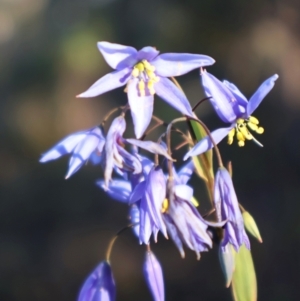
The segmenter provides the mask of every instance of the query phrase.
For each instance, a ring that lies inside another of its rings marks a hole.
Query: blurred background
[[[162,52],[183,52],[207,54],[216,59],[216,64],[208,70],[219,78],[234,82],[249,98],[263,80],[277,72],[280,76],[275,86],[255,113],[266,133],[259,137],[265,148],[249,143],[242,150],[235,145],[229,147],[224,141],[220,145],[224,160],[233,162],[234,182],[239,200],[257,221],[263,240],[263,245],[251,238],[253,256],[257,273],[259,301],[299,300],[300,237],[300,113],[300,2],[295,0],[280,1],[206,0],[85,0],[0,0],[0,237],[0,301],[76,300],[80,287],[90,272],[104,257],[108,242],[115,233],[127,223],[128,207],[108,198],[94,183],[103,176],[100,167],[89,164],[68,180],[63,180],[67,170],[68,157],[46,164],[37,163],[41,154],[68,134],[97,125],[112,107],[126,104],[126,95],[119,89],[91,99],[76,99],[75,95],[84,91],[100,77],[111,70],[97,49],[96,41],[108,41],[133,46],[139,49],[148,45],[155,46]],[[216,250],[204,254],[198,263],[195,254],[187,250],[186,258],[182,260],[172,242],[159,237],[159,243],[152,248],[163,266],[166,286],[166,300],[195,301],[231,300],[230,290],[225,288]],[[148,301],[152,300],[141,273],[145,250],[129,230],[116,243],[112,256],[112,266],[117,284],[117,300]],[[196,69],[188,75],[177,78],[193,105],[204,96]],[[197,108],[197,114],[213,129],[222,125],[207,102]],[[156,98],[155,113],[169,122],[180,114]],[[201,204],[207,202],[207,194],[196,176],[192,182],[196,190],[195,194]],[[125,136],[132,137],[132,131],[130,127]]]

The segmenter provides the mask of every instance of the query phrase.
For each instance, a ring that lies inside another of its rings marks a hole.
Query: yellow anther
[[[246,139],[249,140],[253,139],[253,137],[249,132],[246,127],[247,126],[241,126],[239,129],[239,130]]]
[[[260,134],[264,133],[264,128],[262,127],[258,127],[256,131],[256,133]]]
[[[197,207],[199,206],[199,202],[197,200],[193,195],[191,201],[194,206]]]
[[[136,64],[135,67],[136,68],[141,72],[142,72],[146,69],[145,68],[144,64],[140,62],[141,63]]]
[[[139,72],[138,68],[134,67],[131,74],[132,74],[133,77],[138,77],[139,73]]]
[[[156,83],[152,80],[149,80],[147,84],[147,86],[151,95],[154,95],[155,94],[154,83]]]
[[[169,202],[167,198],[165,198],[163,202],[161,212],[163,213],[167,212],[169,206]]]
[[[230,146],[233,142],[233,137],[229,137],[228,135],[228,139],[227,142]]]
[[[236,135],[238,141],[245,141],[245,139],[244,135],[240,132],[238,131]]]
[[[149,78],[152,79],[156,77],[153,71],[152,71],[148,69],[146,69],[146,72]]]
[[[246,143],[242,140],[240,140],[239,142],[238,140],[238,145],[239,147],[243,147],[245,144]]]
[[[231,130],[228,135],[228,136],[233,138],[235,134],[235,128],[231,129]]]
[[[237,118],[237,124],[243,124],[244,123],[244,119],[239,118],[238,120]]]
[[[250,123],[258,125],[256,124],[260,124],[259,123],[258,119],[252,116],[250,116],[248,120],[249,120]]]
[[[140,96],[143,96],[141,97],[145,96],[145,82],[141,79],[138,84],[138,88],[140,92]]]
[[[247,125],[251,130],[256,131],[257,131],[258,128],[257,124],[256,124],[249,122]]]

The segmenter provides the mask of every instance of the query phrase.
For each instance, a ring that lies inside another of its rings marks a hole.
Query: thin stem
[[[178,82],[174,77],[171,77],[171,79],[178,88],[184,93],[183,89],[182,88]]]
[[[202,121],[197,118],[192,118],[194,117],[187,116],[188,119],[193,120],[197,122],[203,127],[210,139],[214,147],[214,150],[216,154],[218,162],[219,167],[224,167],[220,152],[211,134],[211,133],[207,127]]]
[[[192,109],[193,113],[197,108],[197,107],[205,101],[211,98],[212,97],[207,97],[205,98],[200,100]]]
[[[190,143],[189,141],[183,141],[183,142],[176,146],[174,149],[176,151],[183,147],[184,146]]]
[[[109,243],[106,253],[106,261],[109,262],[111,253],[112,251],[112,249],[116,240],[119,236],[121,234],[128,229],[132,228],[134,225],[135,224],[131,224],[127,226],[118,231],[114,237],[113,237]]]
[[[179,122],[186,121],[186,117],[182,117],[175,119],[171,122],[169,124],[166,131],[166,135],[167,149],[168,153],[171,157],[172,154],[171,149],[171,131],[173,124]],[[169,180],[172,181],[173,179],[173,162],[170,160],[168,160],[168,164]]]

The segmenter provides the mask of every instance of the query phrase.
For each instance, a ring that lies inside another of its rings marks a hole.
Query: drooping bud
[[[155,256],[151,251],[147,251],[146,253],[146,257],[144,265],[144,275],[148,286],[152,294],[154,301],[163,301],[165,300],[164,285],[163,275],[161,266],[159,262]]]
[[[245,211],[242,214],[244,222],[244,225],[247,231],[261,243],[262,243],[262,239],[258,228],[254,219],[250,214],[249,212]]]
[[[219,249],[219,259],[223,273],[225,277],[225,283],[226,287],[229,287],[231,283],[234,270],[235,266],[234,253],[231,245],[229,244],[226,245],[226,246],[222,248],[221,246]]]
[[[78,301],[114,301],[116,293],[115,284],[110,265],[107,261],[102,261],[90,275],[86,280],[84,284],[81,289],[79,296]]]

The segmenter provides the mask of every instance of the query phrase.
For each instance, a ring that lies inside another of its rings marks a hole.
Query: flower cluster
[[[161,54],[153,47],[145,47],[138,51],[134,48],[107,42],[99,42],[98,47],[105,60],[115,71],[103,76],[86,91],[77,97],[94,97],[124,85],[128,100],[127,106],[120,107],[120,114],[113,119],[109,127],[105,130],[104,121],[98,126],[70,135],[41,156],[40,163],[56,159],[66,154],[71,154],[66,178],[70,177],[89,161],[102,166],[103,178],[97,181],[97,185],[113,199],[129,205],[130,225],[140,244],[147,247],[144,267],[144,275],[154,300],[161,301],[165,299],[162,268],[150,248],[152,237],[155,243],[160,232],[165,238],[171,238],[183,258],[185,254],[184,246],[195,252],[198,260],[201,253],[210,250],[216,242],[220,247],[221,266],[226,266],[225,272],[228,286],[231,280],[234,269],[233,249],[236,253],[244,245],[250,250],[250,242],[245,230],[249,228],[246,221],[251,220],[250,229],[257,229],[253,218],[243,219],[244,210],[237,198],[230,172],[224,167],[217,145],[224,137],[228,135],[228,144],[232,144],[235,136],[239,146],[244,146],[246,140],[252,140],[261,146],[252,133],[261,134],[265,131],[252,114],[273,87],[278,75],[273,75],[264,82],[248,101],[235,85],[226,81],[221,82],[203,68],[216,62],[211,57],[204,55],[181,53],[171,53]],[[210,133],[206,126],[195,115],[187,98],[174,78],[199,67],[204,92],[221,120],[231,126],[218,129]],[[83,285],[78,301],[105,301],[115,300],[115,282],[113,278],[110,263],[110,253],[115,237],[110,245],[106,260],[100,263]],[[167,124],[153,115],[154,94],[156,94],[185,117],[170,122],[157,141],[144,140],[152,129]],[[204,214],[199,210],[193,189],[188,182],[195,172],[203,179],[209,192],[212,211]],[[181,146],[189,145],[189,149],[185,155],[183,160],[191,159],[176,172],[170,141],[172,132],[178,132],[183,139]],[[135,138],[125,138],[126,124],[126,114],[129,110],[134,127]],[[175,127],[175,122],[184,121],[193,126],[189,126],[189,135]],[[219,165],[215,177],[211,158],[213,146],[216,153]],[[152,128],[148,128],[153,118],[158,123]],[[147,157],[141,153],[145,151],[152,153]],[[192,130],[198,127],[198,137]],[[204,153],[208,156],[199,156]]]

